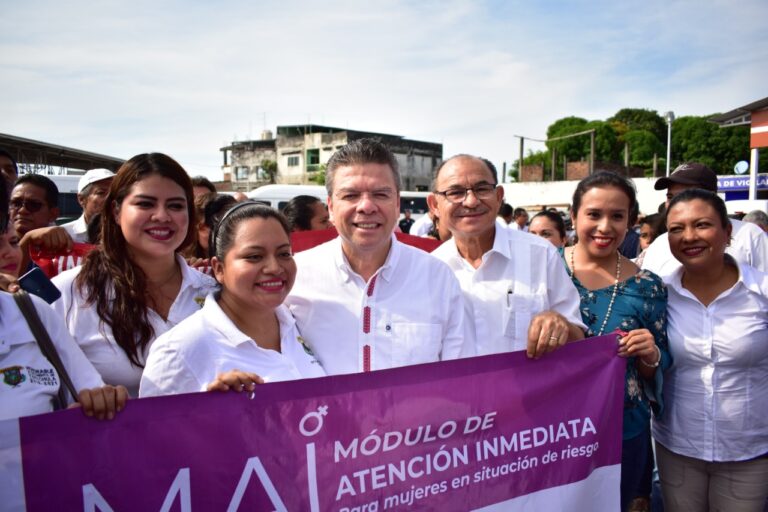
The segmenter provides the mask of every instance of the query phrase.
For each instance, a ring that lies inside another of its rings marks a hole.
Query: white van
[[[307,195],[316,197],[327,204],[327,192],[325,186],[315,185],[289,185],[271,184],[262,186],[251,191],[246,194],[248,198],[267,204],[280,211],[292,198],[301,195]],[[426,200],[429,192],[402,191],[400,208],[402,216],[407,208],[412,211],[412,218],[418,219],[428,211]]]
[[[278,210],[282,210],[290,200],[299,195],[307,195],[316,197],[324,203],[327,203],[327,194],[325,186],[315,185],[287,185],[271,184],[259,187],[251,191],[246,194],[248,198],[266,204]]]

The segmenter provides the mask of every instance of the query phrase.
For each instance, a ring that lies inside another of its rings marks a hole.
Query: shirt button
[[[389,325],[386,325],[385,330],[387,331],[391,331],[391,325],[387,324]]]

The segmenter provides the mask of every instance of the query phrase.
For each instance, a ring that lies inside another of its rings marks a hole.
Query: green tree
[[[326,185],[326,165],[321,163],[318,167],[318,171],[315,172],[309,179],[313,182],[319,185]]]
[[[658,156],[665,155],[666,150],[665,145],[661,143],[654,133],[648,130],[642,129],[638,130],[632,130],[626,133],[623,138],[629,149],[630,165],[650,168],[652,165],[654,154]]]
[[[265,172],[268,177],[270,183],[273,184],[276,182],[276,178],[278,167],[277,169],[277,164],[275,161],[267,160],[262,160],[260,165],[261,169]]]
[[[659,141],[666,139],[667,126],[665,120],[654,110],[631,108],[623,108],[611,117],[605,120],[614,127],[622,143],[624,142],[623,137],[626,133],[634,131],[643,130],[651,132]]]
[[[615,162],[620,159],[620,151],[621,145],[616,131],[610,123],[598,120],[591,121],[585,125],[584,130],[595,129],[595,159],[598,161]],[[586,135],[579,138],[582,144],[582,151],[581,158],[588,158],[590,153],[590,137]]]
[[[557,159],[561,161],[564,156],[570,161],[580,160],[584,157],[582,136],[569,138],[545,143],[550,153],[554,149]],[[557,120],[547,128],[547,139],[550,139],[580,132],[585,130],[588,123],[587,119],[571,116]]]

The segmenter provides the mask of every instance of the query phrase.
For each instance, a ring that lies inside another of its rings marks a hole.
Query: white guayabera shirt
[[[423,251],[398,242],[393,234],[391,248],[384,264],[367,283],[352,270],[343,254],[340,237],[295,255],[298,271],[295,285],[286,302],[295,317],[301,333],[329,375],[362,372],[451,359],[472,355],[471,346],[465,346],[463,299],[459,285],[449,268]]]

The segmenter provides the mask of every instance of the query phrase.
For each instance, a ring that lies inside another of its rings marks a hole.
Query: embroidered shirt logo
[[[17,386],[26,380],[26,375],[24,375],[22,366],[12,366],[4,369],[0,369],[0,371],[3,375],[3,382],[8,385],[13,387]]]
[[[203,296],[197,296],[199,297],[195,297],[194,300],[198,305],[201,309],[202,308],[205,302],[205,297]]]

